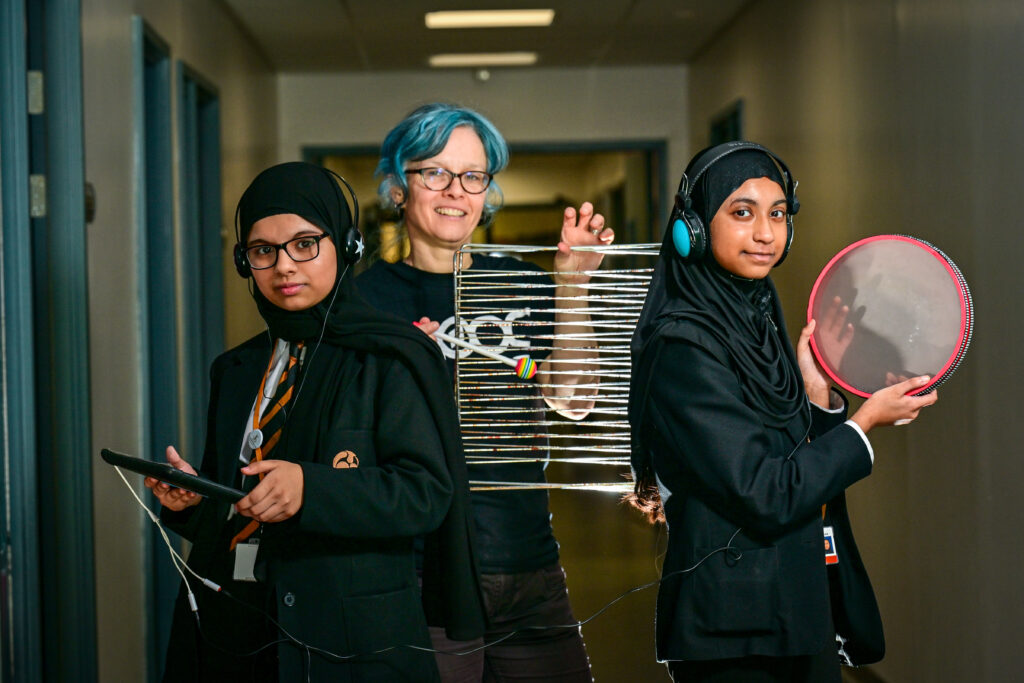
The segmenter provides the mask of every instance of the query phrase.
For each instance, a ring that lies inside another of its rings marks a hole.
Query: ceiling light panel
[[[432,55],[429,59],[430,66],[435,68],[456,67],[518,66],[528,66],[536,64],[538,57],[536,52],[505,52],[503,53],[478,53],[444,54]]]
[[[437,29],[498,28],[521,27],[541,27],[550,26],[553,21],[555,13],[554,9],[526,9],[522,10],[483,10],[461,11],[443,11],[429,12],[424,15],[426,28]]]

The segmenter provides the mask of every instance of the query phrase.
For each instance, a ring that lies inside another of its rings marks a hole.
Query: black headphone
[[[743,141],[725,143],[709,148],[695,160],[690,169],[692,180],[684,172],[674,200],[674,206],[668,221],[668,227],[677,253],[687,262],[697,262],[703,259],[708,249],[709,233],[701,218],[692,209],[691,194],[699,179],[710,167],[729,154],[743,150],[755,150],[764,153],[776,163],[784,177],[787,206],[787,237],[782,255],[775,265],[781,264],[789,252],[794,237],[793,216],[799,211],[799,202],[795,194],[798,182],[794,181],[786,164],[770,150],[756,143]]]
[[[352,221],[341,237],[341,244],[336,245],[343,262],[350,266],[356,263],[360,259],[364,249],[364,245],[361,234],[358,228],[359,222],[359,206],[357,198],[351,185],[341,176],[332,170],[324,167],[323,170],[331,175],[341,183],[347,189],[352,201],[350,213]],[[246,249],[241,243],[241,234],[238,220],[239,210],[236,206],[235,221],[236,243],[233,250],[233,259],[236,271],[242,278],[249,278],[252,274],[252,269],[246,254]]]

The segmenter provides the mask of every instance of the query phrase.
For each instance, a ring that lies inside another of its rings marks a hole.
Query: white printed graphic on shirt
[[[441,323],[439,331],[449,336],[463,339],[473,345],[480,346],[497,353],[504,353],[510,350],[524,350],[529,348],[530,343],[527,339],[515,338],[512,323],[530,314],[530,308],[508,311],[503,318],[489,314],[470,319],[463,317],[461,334],[454,329],[455,318],[451,315]],[[455,358],[456,350],[446,342],[437,340],[445,358]],[[458,348],[459,358],[464,358],[473,353],[472,349]],[[497,330],[487,329],[487,333],[483,335],[483,328],[498,328],[502,336],[499,341],[496,337]],[[478,331],[485,339],[478,338]]]

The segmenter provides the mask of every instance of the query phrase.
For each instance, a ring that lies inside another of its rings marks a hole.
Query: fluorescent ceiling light
[[[554,9],[535,9],[531,10],[491,10],[445,11],[427,12],[424,17],[426,27],[433,29],[468,28],[542,27],[551,25],[555,13]]]
[[[430,66],[435,68],[452,67],[520,66],[528,66],[536,63],[538,57],[536,52],[506,52],[504,53],[478,53],[444,54],[432,55],[429,59]]]

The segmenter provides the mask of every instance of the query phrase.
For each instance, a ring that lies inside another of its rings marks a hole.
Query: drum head
[[[814,285],[808,307],[808,318],[818,321],[810,345],[820,364],[838,385],[864,398],[880,389],[913,376],[930,375],[932,380],[916,393],[927,393],[950,377],[966,353],[973,327],[973,307],[967,284],[956,265],[944,253],[921,239],[898,235],[880,235],[861,240],[845,248],[825,266]]]

